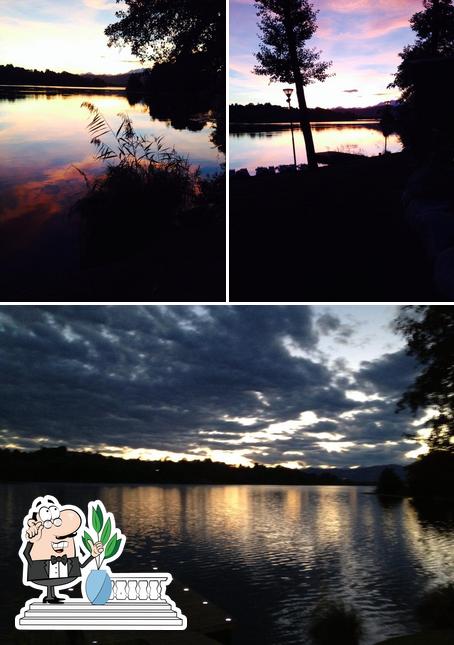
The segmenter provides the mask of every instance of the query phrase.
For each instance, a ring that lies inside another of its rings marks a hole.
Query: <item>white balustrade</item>
[[[126,574],[118,573],[111,573],[112,589],[111,595],[109,601],[132,601],[163,600],[166,593],[166,587],[171,582],[172,578],[170,574],[149,573],[150,574],[138,574],[130,573]]]

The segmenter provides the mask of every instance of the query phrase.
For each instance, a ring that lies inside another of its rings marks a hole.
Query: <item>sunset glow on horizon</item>
[[[322,60],[332,60],[331,73],[336,74],[322,83],[317,82],[306,87],[308,107],[363,107],[398,98],[399,90],[387,88],[400,61],[399,54],[405,45],[414,42],[414,35],[410,28],[409,19],[416,12],[423,9],[422,0],[313,0],[314,9],[319,11],[317,20],[318,29],[314,37],[308,42],[308,46],[322,50]],[[270,84],[267,78],[254,75],[252,70],[256,62],[254,55],[258,50],[259,42],[257,20],[254,0],[230,0],[230,103],[270,103],[284,105],[283,85],[279,83]]]
[[[42,0],[32,3],[26,0],[15,0],[14,4],[8,0],[0,0],[0,65],[11,64],[20,67],[42,71],[48,69],[58,72],[109,74],[124,73],[143,66],[139,60],[131,55],[129,48],[108,47],[104,29],[110,24],[116,21],[115,12],[122,8],[122,3],[118,4],[113,0],[67,0],[63,3],[56,0]]]

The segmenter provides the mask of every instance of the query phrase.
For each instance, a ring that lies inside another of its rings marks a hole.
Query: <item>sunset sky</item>
[[[314,7],[320,10],[318,17],[318,31],[308,45],[323,50],[323,60],[333,60],[331,71],[337,74],[323,83],[314,83],[307,87],[307,99],[310,107],[361,106],[374,105],[382,101],[398,98],[398,91],[386,89],[400,60],[398,54],[406,44],[414,43],[414,35],[409,26],[409,18],[417,11],[422,10],[422,0],[313,0]],[[258,29],[253,0],[230,0],[230,103],[268,102],[285,105],[285,97],[282,91],[283,84],[269,84],[268,79],[254,75],[251,71],[256,63],[254,54],[258,49]]]
[[[0,373],[2,377],[0,411],[0,447],[29,449],[62,445],[78,450],[92,450],[115,456],[151,458],[205,458],[248,465],[256,461],[270,465],[351,467],[387,463],[407,463],[421,451],[421,445],[402,436],[405,432],[421,430],[420,420],[405,413],[395,414],[396,402],[416,374],[416,364],[404,354],[402,339],[393,332],[390,326],[398,308],[392,306],[54,306],[0,307]]]
[[[142,66],[139,61],[133,58],[129,49],[108,48],[104,30],[108,24],[116,21],[114,12],[123,6],[110,0],[0,0],[0,64],[13,64],[21,67],[42,70],[67,71],[75,73],[91,72],[96,73],[122,73]]]

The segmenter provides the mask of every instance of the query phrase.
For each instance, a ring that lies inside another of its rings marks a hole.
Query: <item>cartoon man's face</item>
[[[78,513],[72,509],[60,508],[52,503],[51,505],[42,505],[39,508],[28,521],[29,530],[34,533],[33,545],[30,554],[32,560],[49,560],[53,554],[59,556],[64,555],[68,557],[75,557],[75,547],[74,538],[82,523],[82,519]]]

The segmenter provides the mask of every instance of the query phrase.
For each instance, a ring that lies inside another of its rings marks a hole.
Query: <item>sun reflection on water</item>
[[[363,645],[417,630],[413,610],[421,594],[427,587],[451,580],[454,567],[454,516],[445,510],[418,508],[409,500],[376,497],[370,487],[324,486],[174,486],[46,484],[46,493],[85,508],[89,500],[99,498],[115,516],[117,524],[127,536],[126,549],[112,569],[120,571],[158,570],[171,572],[174,577],[223,608],[237,620],[236,644],[255,642],[270,645],[283,642],[295,644],[307,641],[307,622],[316,603],[328,595],[341,598],[355,605],[364,619],[367,632]],[[6,548],[0,567],[0,574],[13,587],[21,584],[16,572],[17,546],[16,533],[31,499],[44,492],[41,485],[0,486],[1,537]]]
[[[247,132],[230,135],[230,167],[234,169],[247,168],[253,173],[257,167],[277,166],[281,164],[293,164],[291,141],[291,133],[289,128],[279,129],[263,132]],[[385,139],[376,123],[359,124],[345,123],[312,123],[312,130],[316,152],[337,151],[371,156],[382,154],[385,148]],[[295,128],[295,139],[297,163],[306,163],[307,160],[302,132]],[[388,137],[386,147],[389,152],[398,152],[403,148],[398,136],[393,134]]]

